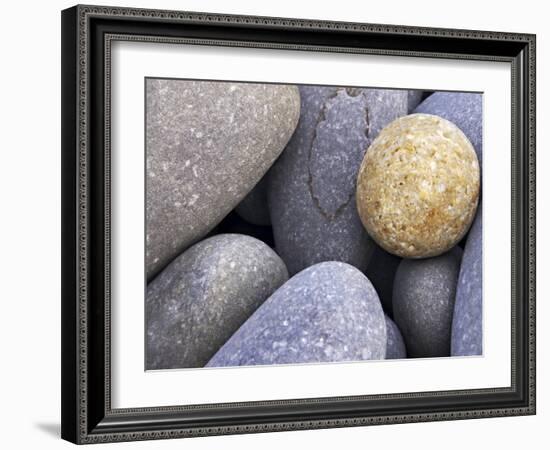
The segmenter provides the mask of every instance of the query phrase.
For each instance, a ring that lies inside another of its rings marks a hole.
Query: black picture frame
[[[535,414],[535,35],[525,34],[242,16],[78,5],[62,12],[62,438],[78,444],[212,435],[491,417]],[[115,40],[196,43],[194,44],[323,51],[510,62],[512,69],[512,208],[511,212],[512,234],[512,382],[511,387],[411,394],[397,394],[224,404],[123,409],[112,409],[110,397],[110,124],[110,44]]]

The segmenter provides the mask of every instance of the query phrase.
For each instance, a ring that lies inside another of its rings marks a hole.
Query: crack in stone
[[[314,144],[317,138],[317,131],[320,124],[326,120],[327,104],[338,95],[338,93],[344,90],[348,96],[353,97],[360,95],[359,88],[344,88],[342,89],[338,89],[324,101],[321,111],[315,125],[311,142],[309,146],[307,165],[308,173],[308,181],[307,181],[309,193],[314,205],[321,215],[330,221],[334,220],[339,217],[347,206],[348,206],[355,195],[355,190],[353,189],[346,200],[332,213],[328,212],[323,208],[319,199],[314,192],[313,183],[313,175],[311,171],[311,162]],[[367,104],[365,106],[365,113],[366,127],[365,134],[368,142],[369,141],[370,123]]]
[[[369,113],[368,104],[365,104],[365,121],[366,125],[365,130],[365,136],[367,140],[367,142],[370,146],[370,139],[369,135],[371,130],[371,127]],[[365,152],[366,154],[366,150],[365,148]]]

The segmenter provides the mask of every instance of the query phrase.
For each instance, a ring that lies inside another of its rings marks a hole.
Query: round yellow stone
[[[367,150],[358,174],[356,202],[360,217],[370,236],[386,251],[407,258],[421,258],[435,256],[445,252],[457,244],[469,229],[477,208],[480,186],[480,171],[478,159],[471,143],[459,128],[449,121],[437,116],[425,114],[413,114],[396,119],[383,129]]]

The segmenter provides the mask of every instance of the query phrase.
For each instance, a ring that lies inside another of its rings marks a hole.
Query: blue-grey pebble
[[[246,196],[235,209],[238,215],[246,221],[254,225],[269,226],[271,223],[267,201],[268,176],[266,174],[250,192]]]
[[[414,113],[422,113],[436,115],[444,118],[452,122],[460,128],[472,144],[478,157],[480,169],[482,165],[482,125],[483,121],[482,112],[482,94],[478,93],[444,92],[435,92],[426,99],[415,109]]]
[[[387,332],[384,314],[377,295],[369,280],[356,268],[342,262],[324,262],[308,268],[293,277],[279,289],[249,318],[208,363],[208,367],[332,362],[380,359],[385,359]]]
[[[468,235],[461,265],[457,289],[452,327],[451,356],[459,356],[482,355],[482,263],[482,210],[480,206]]]
[[[462,251],[459,247],[455,247],[448,252],[437,257],[422,259],[403,259],[399,266],[394,280],[393,301],[394,320],[401,331],[404,339],[409,357],[441,357],[450,355],[451,335],[451,330],[457,282],[461,263]]]
[[[191,247],[172,262],[148,285],[146,299],[146,319],[147,335],[146,369],[161,369],[203,367],[212,356],[270,295],[288,279],[287,269],[281,259],[264,243],[251,237],[237,234],[221,234],[204,240]]]
[[[402,335],[396,324],[386,315],[387,336],[386,359],[403,359],[407,357],[406,348]]]
[[[382,128],[397,117],[407,114],[407,91],[309,86],[300,86],[301,105],[298,126],[284,151],[270,171],[268,197],[276,249],[286,263],[291,275],[319,262],[328,261],[341,261],[353,265],[361,270],[365,270],[373,250],[373,243],[363,226],[357,212],[355,198],[357,174],[367,148]]]
[[[397,268],[402,258],[394,255],[387,252],[377,245],[375,245],[375,248],[365,273],[375,288],[380,299],[385,312],[389,317],[393,317],[393,309],[392,300],[393,284]]]

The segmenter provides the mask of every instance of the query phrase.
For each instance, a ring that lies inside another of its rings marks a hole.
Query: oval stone
[[[319,262],[328,261],[339,261],[351,264],[362,270],[366,269],[373,247],[372,242],[361,224],[355,205],[355,186],[358,170],[366,150],[381,128],[394,119],[407,113],[407,91],[399,91],[310,86],[300,86],[301,112],[298,127],[286,148],[271,170],[268,197],[276,248],[287,266],[291,275]]]
[[[249,318],[208,363],[208,367],[348,361],[383,359],[386,353],[386,325],[383,311],[375,291],[368,279],[357,269],[347,264],[338,262],[324,262],[308,268],[293,277],[280,288]]]
[[[386,359],[403,359],[407,357],[406,348],[402,335],[396,324],[386,315],[387,336]]]
[[[480,185],[480,174],[478,161],[472,145],[458,127],[443,118],[424,114],[413,114],[395,120],[383,130],[369,148],[362,163],[357,182],[357,207],[362,221],[370,236],[386,251],[407,258],[423,258],[442,254],[457,244],[468,230],[474,217],[478,202]]]
[[[206,239],[191,247],[166,267],[148,286],[146,298],[146,325],[147,331],[146,354],[146,369],[157,369],[203,367],[212,356],[254,311],[280,286],[287,280],[288,274],[284,263],[265,243],[247,236],[234,234],[223,234]]]
[[[482,129],[483,123],[482,110],[482,94],[476,93],[448,92],[435,92],[418,105],[414,112],[419,113],[435,115],[446,119],[458,126],[472,144],[477,155],[480,167],[482,166]]]
[[[148,280],[188,246],[202,238],[234,208],[259,181],[284,148],[295,129],[299,116],[300,101],[298,89],[294,86],[284,85],[153,79],[146,79],[146,221],[146,263]]]
[[[457,282],[460,266],[462,251],[459,247],[455,247],[450,251],[437,257],[418,260],[411,260],[405,259],[400,263],[394,280],[393,303],[394,320],[401,331],[404,339],[409,357],[441,357],[450,355],[451,329]]]
[[[482,333],[482,217],[482,211],[480,207],[467,239],[459,275],[452,327],[451,356],[458,356],[481,355],[483,338]]]

